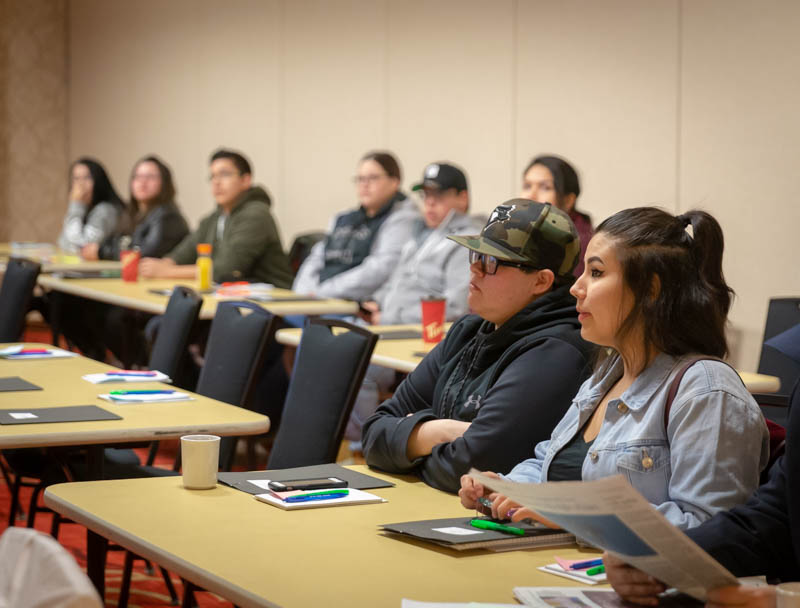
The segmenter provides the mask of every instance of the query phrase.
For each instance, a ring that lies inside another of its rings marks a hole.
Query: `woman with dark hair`
[[[70,169],[70,180],[69,205],[64,221],[62,231],[58,239],[58,245],[61,249],[70,253],[77,253],[87,244],[101,242],[117,230],[124,204],[111,183],[104,168],[95,160],[83,157],[73,163]]]
[[[592,236],[593,230],[590,216],[576,210],[576,202],[580,192],[580,183],[576,170],[565,159],[551,155],[543,155],[535,158],[530,162],[523,173],[522,188],[520,198],[551,204],[566,212],[575,225],[579,235],[581,246],[581,253],[578,265],[573,273],[577,277],[583,273],[584,265],[584,257],[588,243]]]
[[[360,300],[367,299],[389,278],[404,244],[412,238],[414,223],[420,216],[415,204],[400,189],[402,176],[398,161],[388,152],[370,152],[360,160],[355,178],[359,207],[336,215],[333,219],[326,238],[315,245],[299,270],[292,289],[300,293]]]
[[[683,529],[695,527],[716,513],[743,502],[758,485],[760,471],[766,466],[769,451],[768,432],[760,409],[734,370],[720,359],[728,353],[725,326],[732,295],[722,273],[723,234],[715,219],[703,211],[691,211],[676,217],[656,208],[646,207],[623,210],[602,222],[587,247],[585,270],[570,290],[576,298],[582,337],[603,347],[604,356],[589,379],[581,387],[566,414],[553,431],[550,439],[537,444],[534,458],[521,462],[505,477],[520,482],[591,480],[620,473],[672,523]],[[460,493],[463,506],[472,508],[485,489],[465,475]],[[516,505],[502,496],[492,496],[495,516],[506,516]],[[520,507],[513,514],[514,521],[537,515]],[[676,395],[669,399],[671,384],[681,374]]]
[[[118,260],[120,255],[120,244],[126,235],[130,240],[129,247],[136,247],[140,249],[142,257],[162,257],[180,242],[189,232],[188,224],[175,203],[175,190],[170,169],[157,157],[151,155],[141,159],[134,165],[130,180],[130,202],[128,206],[123,229],[105,239],[102,243],[89,243],[81,249],[81,256],[86,260],[107,259]]]

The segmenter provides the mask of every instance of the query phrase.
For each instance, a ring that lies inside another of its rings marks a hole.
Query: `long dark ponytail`
[[[725,282],[722,266],[724,243],[722,229],[714,217],[704,211],[694,210],[675,216],[655,207],[640,207],[620,211],[602,222],[597,229],[597,233],[604,233],[613,239],[626,284],[634,295],[634,306],[617,333],[618,342],[639,325],[643,328],[645,348],[648,355],[657,350],[674,356],[695,353],[724,357],[728,352],[725,327],[734,292]]]

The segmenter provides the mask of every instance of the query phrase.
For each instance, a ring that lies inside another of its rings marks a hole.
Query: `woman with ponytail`
[[[726,283],[722,271],[723,235],[717,220],[703,211],[691,211],[677,217],[651,206],[620,211],[600,224],[586,251],[584,272],[570,289],[577,302],[582,338],[604,347],[593,374],[580,388],[569,409],[548,440],[537,444],[534,457],[517,465],[505,478],[515,481],[532,482],[596,479],[620,473],[671,522],[682,529],[695,527],[716,513],[743,502],[759,484],[759,474],[768,461],[768,434],[762,413],[733,368],[720,360],[728,352],[725,327],[733,293]],[[538,516],[463,476],[459,494],[464,507],[473,508],[477,499],[487,493],[493,501],[494,516],[504,517],[514,507],[513,520]],[[678,391],[670,398],[673,383]]]

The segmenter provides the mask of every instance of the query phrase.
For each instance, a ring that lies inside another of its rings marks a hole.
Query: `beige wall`
[[[745,369],[755,369],[769,295],[800,295],[800,276],[794,269],[794,233],[800,222],[800,207],[791,200],[797,185],[800,39],[800,5],[793,0],[591,1],[457,0],[390,2],[359,0],[237,0],[220,5],[209,0],[140,0],[69,0],[69,153],[95,155],[104,161],[122,191],[134,159],[151,151],[162,155],[175,170],[181,203],[194,222],[212,206],[205,179],[207,154],[219,144],[243,149],[255,163],[257,180],[266,184],[275,197],[275,211],[287,245],[296,232],[324,227],[332,213],[355,203],[351,181],[357,158],[368,149],[386,147],[399,154],[410,185],[430,159],[451,159],[469,171],[474,210],[484,212],[517,192],[520,171],[532,154],[559,152],[580,168],[585,189],[579,205],[598,220],[623,207],[656,203],[678,212],[700,205],[719,217],[727,236],[726,274],[739,295],[731,318],[735,362]]]
[[[24,2],[0,0],[0,240],[54,240],[60,227],[62,202],[67,189],[68,142],[67,131],[67,0],[31,0]]]

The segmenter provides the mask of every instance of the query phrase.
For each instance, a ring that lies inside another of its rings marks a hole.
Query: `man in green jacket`
[[[270,198],[263,188],[252,185],[252,172],[249,162],[239,153],[221,148],[210,157],[210,179],[212,192],[217,204],[217,210],[201,220],[198,229],[186,237],[162,259],[145,258],[140,261],[139,272],[143,277],[156,278],[194,279],[196,275],[197,244],[208,243],[212,245],[213,277],[215,282],[247,280],[270,283],[278,287],[291,287],[292,279],[287,258],[283,250],[277,226],[270,212]]]

